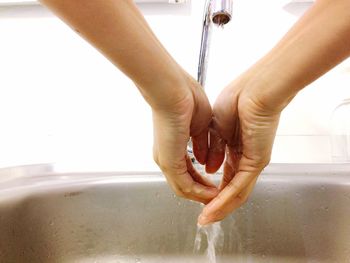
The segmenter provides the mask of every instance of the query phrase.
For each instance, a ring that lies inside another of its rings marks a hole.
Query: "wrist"
[[[303,87],[303,84],[291,81],[291,77],[286,70],[286,67],[282,67],[275,61],[268,58],[264,58],[247,71],[243,76],[245,80],[245,86],[253,97],[254,96],[261,105],[268,110],[276,112],[281,112],[290,102]]]
[[[162,72],[156,71],[154,78],[152,78],[152,81],[148,81],[143,83],[135,83],[138,88],[146,101],[151,107],[154,111],[161,112],[161,111],[166,112],[173,111],[190,99],[192,94],[189,88],[189,81],[187,76],[183,70],[178,66],[168,66],[166,71],[163,70]]]

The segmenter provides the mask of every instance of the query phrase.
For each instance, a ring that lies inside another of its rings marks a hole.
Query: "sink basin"
[[[61,174],[50,172],[17,176],[0,182],[0,262],[9,263],[26,262],[24,263],[87,262],[207,262],[206,255],[193,253],[194,242],[197,230],[196,219],[201,209],[200,204],[175,197],[160,173],[89,173]],[[217,262],[342,262],[350,262],[350,165],[327,165],[275,164],[268,167],[260,177],[252,196],[246,204],[220,223],[224,233],[222,246],[217,249]],[[6,177],[6,173],[2,172],[1,178]]]

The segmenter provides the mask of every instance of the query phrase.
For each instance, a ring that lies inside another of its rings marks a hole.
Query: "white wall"
[[[55,163],[58,170],[154,170],[159,169],[152,162],[152,130],[150,109],[142,99],[134,85],[101,55],[43,7],[6,7],[0,8],[0,167],[15,165],[47,162]],[[224,86],[271,48],[275,43],[298,18],[294,14],[303,11],[298,6],[291,7],[286,1],[236,0],[233,20],[224,30],[216,29],[213,37],[206,90],[212,102]],[[272,162],[330,162],[328,132],[328,122],[331,111],[342,98],[350,97],[349,79],[350,71],[350,63],[347,61],[300,93],[283,114],[274,149]],[[184,6],[146,5],[140,6],[153,29],[170,52],[182,66],[195,76],[198,57],[203,5],[203,1],[196,0]]]

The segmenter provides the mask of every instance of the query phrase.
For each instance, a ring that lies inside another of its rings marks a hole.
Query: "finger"
[[[193,180],[192,176],[188,173],[187,173],[183,175],[179,179],[174,182],[174,190],[176,194],[180,197],[181,197],[201,202],[205,204],[209,202],[218,195],[219,191],[215,186],[208,186],[197,182]]]
[[[198,220],[198,223],[203,225],[217,221],[221,220],[230,213],[246,202],[247,199],[255,184],[255,182],[259,173],[253,173],[244,171],[240,171],[225,188],[221,191],[219,195],[208,204],[203,210]]]
[[[224,168],[223,177],[221,182],[219,188],[220,191],[224,189],[230,182],[238,171],[239,162],[242,156],[241,152],[237,151],[237,149],[233,147],[227,146],[226,149],[226,160],[224,164]]]
[[[190,158],[187,155],[183,161],[184,165],[179,166],[175,169],[170,167],[169,165],[165,166],[160,166],[169,184],[177,196],[201,202],[206,204],[218,195],[219,191],[216,186],[207,179],[201,176],[194,168]]]
[[[220,167],[224,160],[225,156],[225,148],[226,144],[225,142],[214,129],[210,129],[210,139],[209,144],[210,144],[207,157],[206,164],[206,172],[209,173],[215,173]]]
[[[230,205],[223,213],[221,209],[214,211],[210,212],[206,211],[207,207],[204,208],[201,214],[198,218],[198,224],[202,225],[206,225],[212,223],[223,220],[227,215],[238,208],[243,204],[245,203],[254,188],[255,184],[256,184],[257,178],[256,178],[249,184],[247,188],[246,188],[236,197],[231,201]]]
[[[229,161],[225,161],[224,166],[224,171],[223,175],[222,180],[219,186],[219,190],[222,191],[226,186],[233,178],[236,172],[235,167],[231,166],[228,162]]]
[[[168,173],[163,172],[168,183],[174,192],[177,196],[206,204],[210,202],[214,198],[218,195],[219,191],[216,187],[208,186],[199,183],[194,181],[189,173],[182,174],[175,177],[175,176]]]
[[[205,187],[205,190],[201,190],[203,189],[203,185],[199,185],[201,184],[195,182],[191,192],[189,193],[184,193],[184,196],[181,196],[181,197],[202,203],[206,205],[207,204],[212,200],[219,194],[219,190],[217,188],[209,187]]]
[[[193,164],[190,157],[188,155],[186,158],[187,170],[189,174],[190,174],[194,181],[206,186],[211,187],[217,188],[215,184],[209,179],[204,176],[203,176],[197,171],[193,165]]]
[[[208,149],[208,130],[206,130],[196,136],[192,136],[193,152],[196,159],[199,163],[204,165],[206,161],[207,157]]]
[[[186,187],[180,182],[175,181],[169,178],[170,177],[164,174],[167,181],[173,191],[178,197],[187,199],[199,202],[204,204],[208,204],[211,200],[217,196],[219,192],[217,188],[213,187],[206,187],[198,183],[193,181],[191,184],[191,187]],[[191,177],[188,173],[183,177]]]

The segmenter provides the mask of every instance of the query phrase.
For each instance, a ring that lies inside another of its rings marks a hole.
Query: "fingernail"
[[[206,216],[202,214],[200,214],[198,218],[198,225],[203,226],[209,224],[207,223],[211,223],[210,222],[207,216]]]

